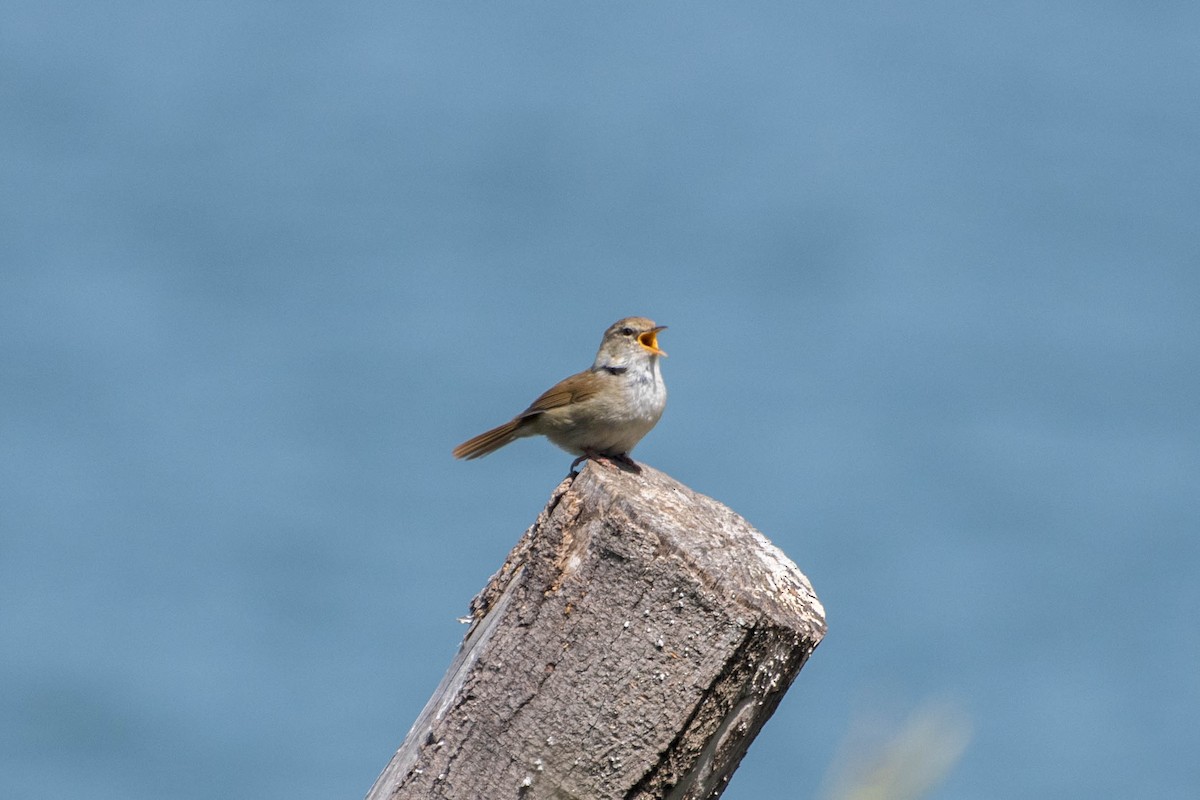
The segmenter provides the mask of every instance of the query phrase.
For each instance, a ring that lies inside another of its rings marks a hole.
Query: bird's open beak
[[[637,336],[638,341],[641,345],[655,354],[665,357],[668,355],[658,347],[657,340],[657,336],[658,332],[667,328],[667,326],[658,326]]]

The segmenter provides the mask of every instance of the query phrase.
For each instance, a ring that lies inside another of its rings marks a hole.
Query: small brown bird
[[[607,329],[593,364],[589,369],[566,378],[541,395],[524,411],[508,422],[462,443],[452,451],[456,458],[474,459],[488,454],[519,438],[543,434],[554,444],[578,457],[571,465],[572,472],[583,459],[618,462],[636,471],[638,467],[627,454],[657,423],[664,410],[667,393],[660,371],[659,357],[667,354],[658,348],[657,334],[666,328],[642,317],[630,317],[618,321]]]

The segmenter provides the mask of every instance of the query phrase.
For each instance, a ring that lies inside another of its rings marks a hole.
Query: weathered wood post
[[[637,475],[589,462],[577,477],[563,480],[538,518],[471,606],[473,621],[450,668],[399,749],[367,795],[368,800],[451,798],[457,800],[649,798],[718,798],[751,743],[825,633],[824,611],[806,578],[776,547],[731,510],[647,466]]]

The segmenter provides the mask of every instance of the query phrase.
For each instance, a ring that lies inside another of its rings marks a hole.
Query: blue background
[[[562,478],[570,458],[543,441],[523,441],[478,463],[451,460],[452,445],[511,416],[551,383],[589,364],[605,326],[630,313],[666,323],[668,413],[634,455],[736,509],[777,543],[812,579],[832,628],[735,777],[726,798],[811,797],[862,709],[898,715],[946,697],[971,721],[970,747],[934,797],[1194,797],[1200,782],[1200,634],[1200,145],[1200,6],[1195,3],[609,3],[73,3],[9,0],[0,16],[0,794],[7,798],[360,798],[390,757],[453,655],[464,629],[455,622]]]

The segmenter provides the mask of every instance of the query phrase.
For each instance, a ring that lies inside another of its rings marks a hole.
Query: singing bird
[[[486,455],[520,438],[544,434],[553,444],[579,457],[570,465],[572,471],[585,459],[620,463],[636,471],[640,469],[629,457],[630,450],[659,422],[665,406],[667,393],[660,371],[660,358],[667,355],[658,347],[657,334],[666,328],[642,317],[629,317],[618,321],[606,330],[592,367],[563,380],[542,394],[525,410],[510,421],[463,442],[452,451],[455,458],[472,459]]]

